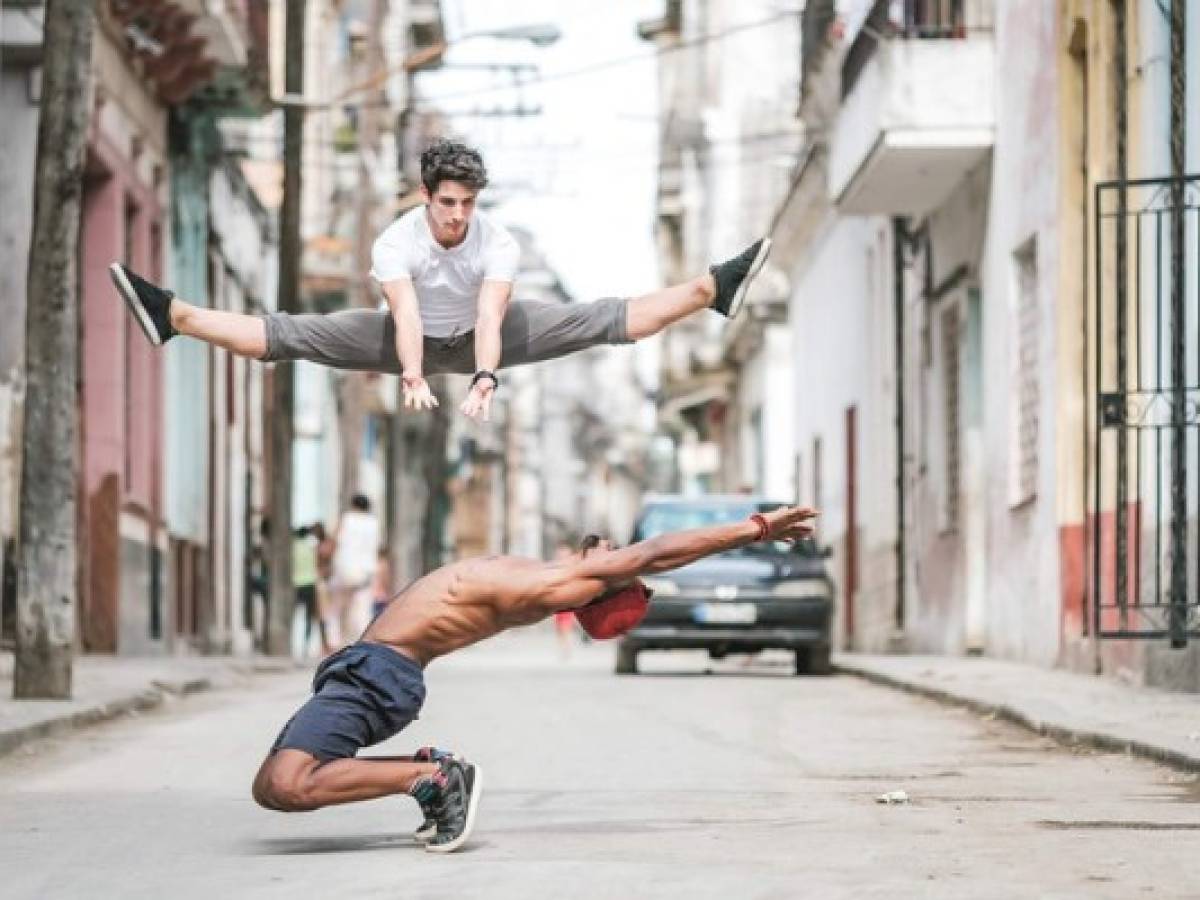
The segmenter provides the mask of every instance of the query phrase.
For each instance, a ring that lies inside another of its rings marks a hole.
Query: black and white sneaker
[[[761,269],[770,251],[771,239],[764,237],[748,247],[743,253],[723,263],[711,266],[709,270],[715,280],[717,291],[711,308],[729,318],[734,317],[739,312],[750,285]]]
[[[151,283],[119,263],[112,263],[109,268],[111,278],[126,304],[148,339],[155,346],[160,346],[176,334],[170,323],[170,306],[174,294]]]
[[[425,842],[433,838],[437,832],[437,817],[438,803],[436,799],[424,799],[417,797],[418,803],[424,817],[422,824],[414,831],[414,838],[419,842]],[[412,757],[415,762],[430,762],[439,763],[445,759],[454,759],[465,763],[465,759],[452,751],[444,750],[431,746],[419,748]],[[470,767],[473,776],[474,766]]]
[[[452,759],[441,762],[442,770],[446,775],[446,783],[441,793],[440,802],[436,813],[437,823],[437,834],[425,844],[425,849],[430,852],[447,853],[457,850],[468,840],[473,829],[481,795],[482,777],[478,766]]]

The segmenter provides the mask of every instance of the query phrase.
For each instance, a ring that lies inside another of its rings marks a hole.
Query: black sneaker
[[[153,346],[160,346],[176,334],[170,323],[169,310],[174,294],[147,281],[119,263],[112,263],[109,267],[110,276],[130,311]]]
[[[446,782],[437,811],[437,834],[425,844],[425,849],[430,852],[447,853],[457,850],[467,841],[472,831],[481,795],[482,779],[479,767],[452,759],[442,761],[442,771],[446,773]]]
[[[711,266],[709,270],[716,283],[717,292],[711,308],[729,318],[734,317],[740,309],[750,285],[761,269],[770,251],[771,239],[764,237],[750,246],[741,254],[723,263]]]
[[[435,798],[425,799],[416,797],[424,817],[422,824],[414,832],[414,838],[421,843],[432,839],[437,832],[437,814],[438,802]],[[430,762],[439,763],[445,759],[454,759],[462,762],[466,761],[453,752],[430,746],[419,748],[413,755],[413,761],[418,762]]]

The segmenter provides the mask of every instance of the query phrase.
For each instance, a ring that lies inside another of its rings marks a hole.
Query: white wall
[[[1058,54],[1055,7],[1031,0],[998,5],[996,24],[996,131],[987,237],[983,264],[984,442],[987,479],[987,653],[1050,665],[1058,656],[1060,631],[1059,546],[1056,518],[1055,427],[1056,368],[1055,297],[1058,261],[1058,96],[1055,88]],[[1039,466],[1036,498],[1016,510],[1010,506],[1012,370],[1012,324],[1009,308],[1013,289],[1013,252],[1030,238],[1036,239],[1039,276]]]
[[[821,437],[820,542],[833,546],[836,554],[829,560],[830,572],[838,586],[839,620],[842,616],[847,528],[847,480],[846,409],[857,406],[859,569],[860,590],[856,603],[856,647],[880,650],[890,634],[894,569],[891,554],[895,538],[894,493],[894,428],[891,399],[893,355],[887,342],[891,333],[891,284],[888,272],[890,244],[884,237],[884,223],[875,218],[831,218],[811,243],[808,255],[794,271],[791,322],[794,361],[795,446],[802,456],[800,497],[806,502],[815,502],[813,438]],[[835,622],[835,642],[842,642],[844,623]]]

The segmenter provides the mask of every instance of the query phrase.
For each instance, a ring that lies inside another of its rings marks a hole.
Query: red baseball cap
[[[584,606],[575,610],[574,614],[583,630],[592,638],[600,640],[616,638],[633,629],[644,617],[648,608],[651,593],[640,580],[635,580],[628,585],[606,594]]]

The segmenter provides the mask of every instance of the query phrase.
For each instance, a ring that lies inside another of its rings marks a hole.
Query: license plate
[[[757,607],[751,603],[707,603],[697,605],[693,610],[693,614],[696,621],[701,624],[753,624],[757,618]]]

